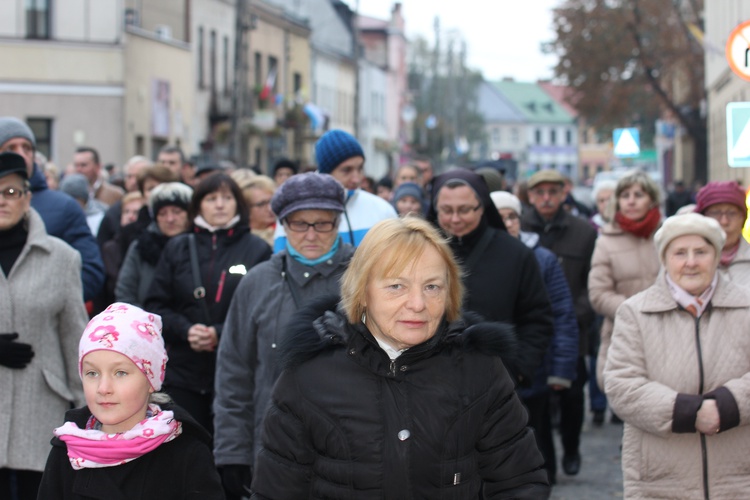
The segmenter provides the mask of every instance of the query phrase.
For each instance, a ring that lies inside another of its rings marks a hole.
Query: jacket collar
[[[722,273],[717,270],[719,274],[718,284],[710,303],[712,308],[739,308],[750,307],[750,295],[745,291],[733,283]],[[665,275],[666,271],[662,268],[658,275],[654,285],[646,290],[642,310],[645,313],[659,313],[678,309],[679,307],[669,291],[666,281]]]
[[[29,208],[29,229],[27,241],[27,247],[34,246],[38,247],[48,252],[52,251],[48,235],[45,229],[44,223],[39,214],[33,208]],[[25,251],[21,254],[24,255]]]
[[[326,261],[313,266],[306,265],[289,256],[286,249],[276,254],[285,263],[287,272],[296,285],[303,287],[314,280],[311,279],[318,275],[327,278],[340,270],[342,266],[346,266],[354,253],[354,249],[351,245],[343,243],[342,241],[339,246],[338,250]]]

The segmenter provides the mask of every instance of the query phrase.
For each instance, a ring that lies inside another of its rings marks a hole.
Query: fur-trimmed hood
[[[291,319],[288,325],[288,333],[280,342],[280,362],[282,369],[297,366],[314,357],[322,351],[348,345],[352,336],[358,334],[375,342],[374,338],[363,324],[350,324],[339,304],[340,298],[336,296],[328,296],[309,303],[298,311]],[[452,347],[467,351],[477,351],[511,360],[516,354],[517,344],[514,327],[510,324],[498,322],[486,322],[477,313],[465,312],[460,319],[450,323],[444,321],[438,328],[437,334],[426,342],[413,348],[428,351],[448,347]]]

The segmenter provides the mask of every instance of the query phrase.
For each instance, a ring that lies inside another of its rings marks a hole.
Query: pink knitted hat
[[[99,350],[108,350],[120,353],[128,357],[144,374],[155,391],[160,390],[165,374],[166,365],[168,358],[162,336],[162,322],[160,316],[126,303],[113,303],[107,309],[90,320],[84,331],[79,344],[79,374],[82,378],[82,360],[88,353]]]
[[[696,206],[695,211],[703,215],[710,206],[721,203],[726,203],[735,205],[746,215],[747,211],[745,194],[741,187],[734,181],[715,181],[709,183],[698,191],[696,198]]]

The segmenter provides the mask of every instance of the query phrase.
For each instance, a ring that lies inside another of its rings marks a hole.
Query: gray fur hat
[[[271,208],[280,220],[285,219],[291,213],[302,210],[330,210],[339,213],[344,212],[345,191],[342,185],[330,175],[312,172],[292,176],[276,190],[271,200]]]
[[[166,206],[176,206],[188,212],[193,193],[193,188],[179,182],[168,182],[157,185],[152,191],[149,198],[149,211],[153,219],[158,215],[160,209]]]
[[[32,145],[36,148],[35,136],[29,126],[24,122],[15,117],[5,116],[0,118],[0,146],[11,139],[18,137],[24,138],[30,141]]]

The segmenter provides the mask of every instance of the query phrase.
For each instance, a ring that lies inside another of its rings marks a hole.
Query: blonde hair
[[[145,198],[140,191],[134,191],[132,192],[126,193],[123,197],[121,201],[122,206],[123,206],[133,201],[139,200],[145,202]]]
[[[632,186],[636,185],[640,186],[651,199],[653,206],[660,204],[660,193],[658,184],[645,172],[639,170],[635,170],[628,173],[617,182],[614,195],[615,203],[615,211],[620,211],[619,200],[620,195],[626,190]]]
[[[272,195],[276,192],[276,184],[273,179],[265,175],[254,175],[251,177],[245,177],[243,174],[243,179],[241,183],[235,179],[241,189],[243,198],[251,211],[252,209],[251,205],[256,202],[252,198],[252,189],[259,189],[267,192]],[[234,178],[233,174],[229,175]]]
[[[453,321],[459,318],[464,290],[461,280],[461,271],[447,242],[431,224],[416,216],[409,215],[403,218],[386,219],[373,226],[367,233],[357,250],[342,278],[341,284],[342,306],[350,323],[358,322],[365,311],[365,295],[368,281],[382,277],[397,275],[421,255],[428,246],[434,248],[446,264],[447,272],[447,293],[445,309],[446,320]]]
[[[250,169],[245,168],[241,168],[233,171],[229,174],[241,189],[245,188],[247,183],[258,175]]]

